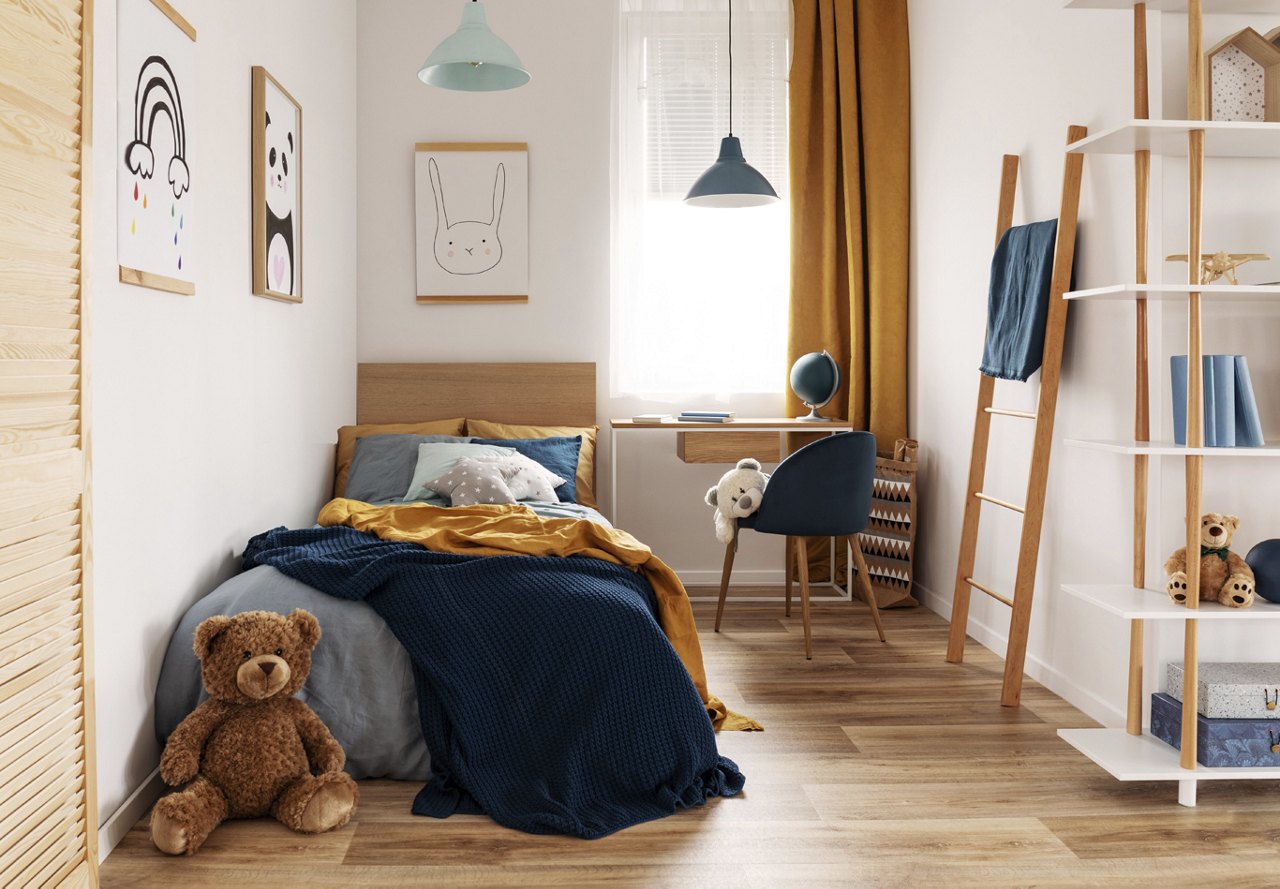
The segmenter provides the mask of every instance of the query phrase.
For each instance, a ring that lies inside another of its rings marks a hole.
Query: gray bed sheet
[[[270,566],[260,566],[233,577],[194,604],[183,616],[170,640],[157,685],[155,727],[162,744],[186,715],[207,698],[192,643],[197,625],[210,616],[260,610],[287,613],[295,608],[305,609],[318,618],[323,634],[314,652],[311,673],[297,696],[308,704],[326,724],[347,753],[346,771],[357,779],[381,777],[425,782],[429,777],[430,757],[420,730],[416,692],[409,657],[383,620],[365,603],[334,598],[286,576]],[[610,525],[600,513],[587,507],[565,503],[528,503],[540,516],[580,518]]]

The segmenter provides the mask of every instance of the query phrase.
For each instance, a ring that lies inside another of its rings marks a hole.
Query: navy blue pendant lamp
[[[685,203],[693,206],[735,208],[766,205],[780,200],[767,178],[745,161],[740,140],[732,134],[733,89],[732,22],[732,0],[729,1],[729,134],[722,139],[718,159],[695,182],[686,196]]]

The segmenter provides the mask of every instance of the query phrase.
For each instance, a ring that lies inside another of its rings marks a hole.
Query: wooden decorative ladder
[[[971,589],[977,589],[1012,608],[1001,699],[1002,706],[1019,706],[1044,509],[1067,312],[1065,294],[1070,287],[1078,222],[1079,200],[1083,168],[1083,154],[1066,153],[1060,211],[1043,350],[1038,405],[1035,413],[992,407],[996,379],[981,372],[946,660],[953,663],[963,662]],[[983,492],[992,415],[1035,421],[1034,441],[1024,505],[1016,505]],[[973,577],[981,508],[983,502],[1019,513],[1023,520],[1013,597],[1002,595]],[[1018,174],[1019,156],[1005,155],[1003,162],[996,243],[1012,225]],[[1068,146],[1088,135],[1085,128],[1073,125],[1068,132]]]

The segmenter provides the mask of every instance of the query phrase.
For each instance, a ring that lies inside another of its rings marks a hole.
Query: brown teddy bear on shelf
[[[321,635],[316,617],[300,609],[284,615],[264,611],[209,617],[197,627],[193,648],[201,661],[203,682],[211,697],[185,718],[168,739],[160,764],[160,775],[167,784],[188,786],[159,800],[152,811],[151,833],[154,844],[167,854],[194,854],[222,820],[270,815],[297,832],[318,833],[345,826],[355,811],[359,792],[353,779],[343,771],[345,753],[323,722],[304,702],[292,697],[302,686],[311,668],[311,653]]]
[[[1229,546],[1240,521],[1236,516],[1208,513],[1202,516],[1200,538],[1200,570],[1199,597],[1201,601],[1217,601],[1228,607],[1243,608],[1252,605],[1255,595],[1255,580],[1253,572],[1243,558],[1229,551]],[[1170,575],[1165,590],[1175,603],[1186,605],[1188,585],[1186,571],[1187,564],[1186,547],[1181,547],[1165,562],[1164,571]]]

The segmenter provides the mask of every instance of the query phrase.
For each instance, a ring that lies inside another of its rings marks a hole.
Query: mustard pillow
[[[355,448],[357,438],[381,434],[460,435],[464,434],[465,419],[461,418],[412,423],[386,424],[364,424],[341,427],[338,431],[338,439],[333,494],[337,497],[344,496]]]
[[[466,422],[466,435],[484,439],[521,439],[582,436],[576,475],[576,501],[582,505],[598,509],[594,493],[595,470],[594,465],[595,447],[598,427],[540,426],[499,423],[469,418]]]

